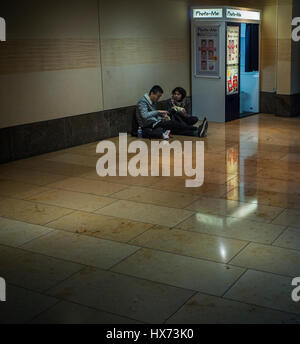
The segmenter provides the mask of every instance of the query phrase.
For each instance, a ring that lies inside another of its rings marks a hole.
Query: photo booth
[[[191,17],[192,83],[193,114],[200,116],[207,116],[209,121],[222,122],[229,121],[259,112],[259,89],[260,75],[259,71],[260,31],[261,12],[259,10],[231,7],[192,7],[190,13]]]

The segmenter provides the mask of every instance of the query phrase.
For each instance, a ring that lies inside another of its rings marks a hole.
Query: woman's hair
[[[180,87],[176,87],[172,92],[172,95],[176,94],[174,93],[176,92],[180,93],[182,96],[182,100],[185,99],[187,94],[184,88]]]

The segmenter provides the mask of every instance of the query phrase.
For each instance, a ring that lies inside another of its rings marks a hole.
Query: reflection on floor
[[[255,114],[257,113],[249,112],[242,112],[244,113],[240,113],[239,118],[242,118],[254,115]]]
[[[292,279],[300,275],[300,118],[283,118],[262,114],[223,124],[209,123],[209,136],[205,140],[205,183],[199,188],[184,188],[184,177],[98,177],[94,168],[99,155],[95,151],[97,142],[6,164],[0,165],[0,275],[7,281],[7,302],[0,304],[0,322],[71,323],[300,323],[300,306],[291,300]],[[176,137],[181,140],[190,138]]]

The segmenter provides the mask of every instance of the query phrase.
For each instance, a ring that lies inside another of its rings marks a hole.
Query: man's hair
[[[176,92],[180,93],[182,96],[182,100],[185,99],[187,94],[185,89],[181,87],[177,87],[172,91],[172,95],[176,94],[174,93]]]
[[[159,93],[163,94],[164,92],[162,88],[163,87],[158,86],[160,85],[156,85],[152,87],[149,93],[149,95],[151,94],[155,94],[155,95]]]

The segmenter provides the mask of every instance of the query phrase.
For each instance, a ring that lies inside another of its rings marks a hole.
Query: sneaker
[[[166,130],[163,134],[163,139],[165,140],[169,140],[170,139],[170,135],[171,131],[170,130]]]
[[[207,136],[208,124],[208,122],[206,121],[204,122],[199,126],[198,131],[198,135],[199,137],[203,137]]]
[[[205,123],[202,123],[198,128],[198,135],[199,137],[203,137],[204,132],[205,134],[205,130],[206,126]]]
[[[208,123],[206,120],[205,124],[205,128],[203,136],[204,137],[208,136],[207,135],[208,127]]]

